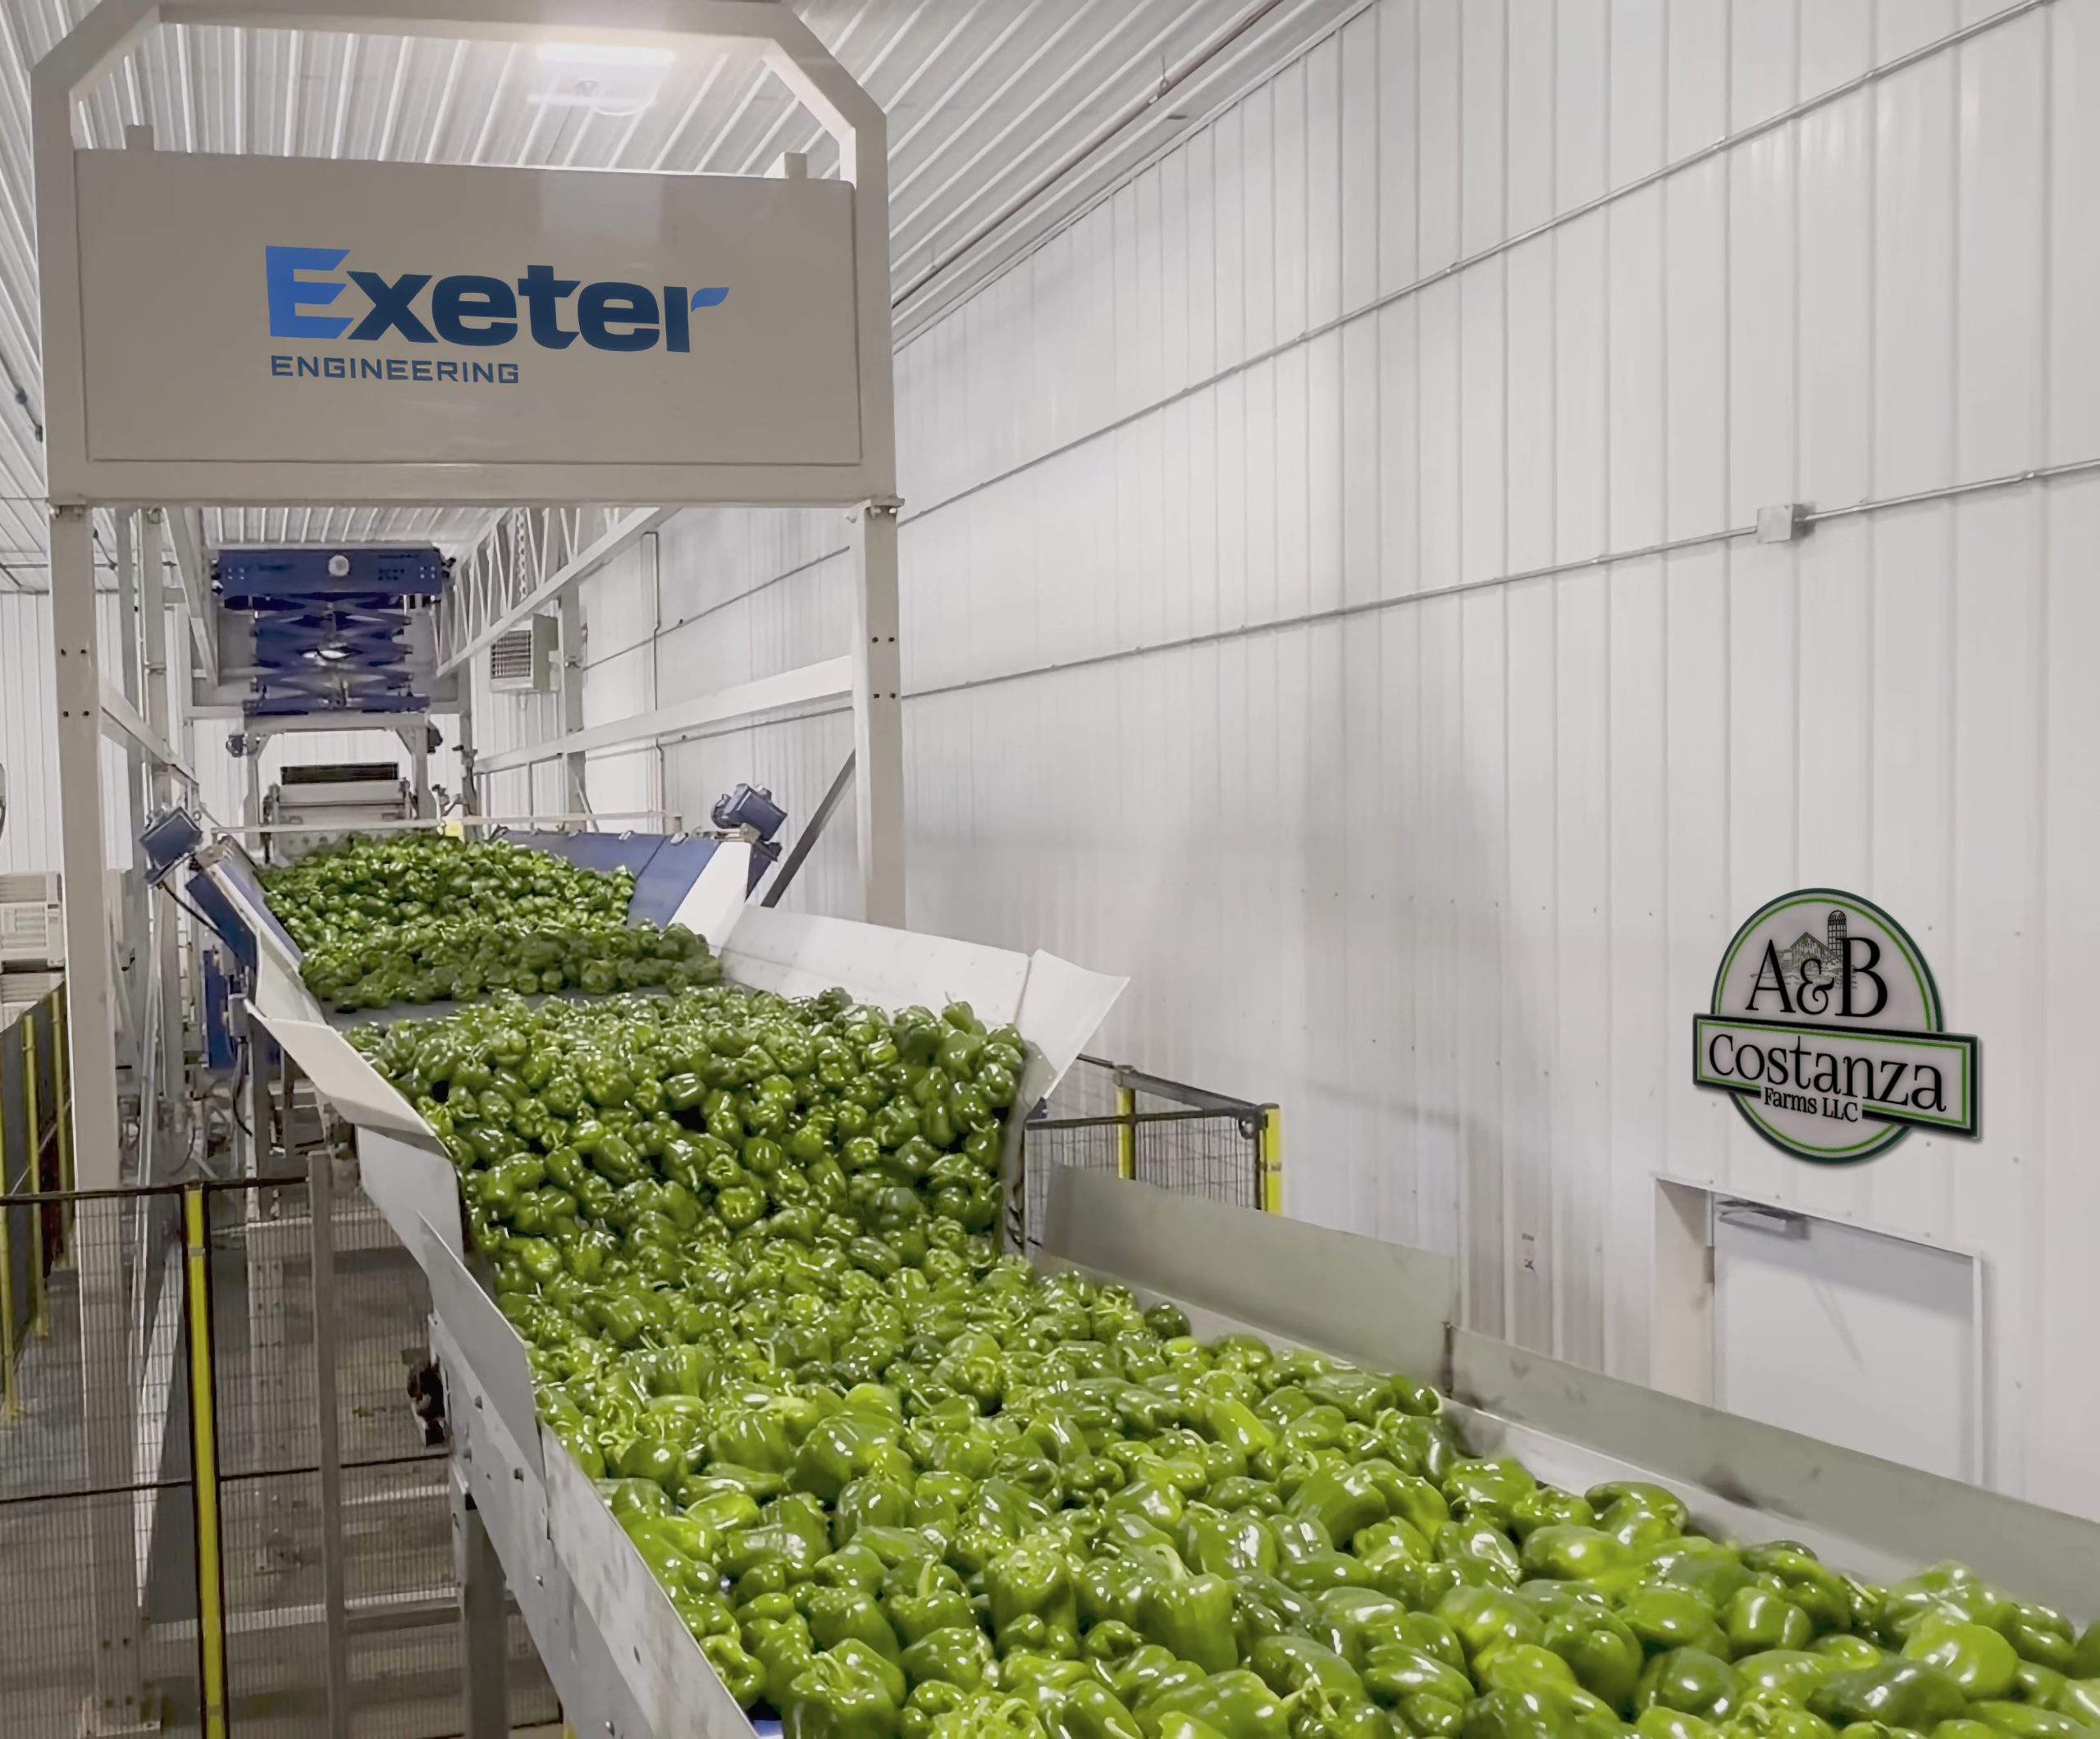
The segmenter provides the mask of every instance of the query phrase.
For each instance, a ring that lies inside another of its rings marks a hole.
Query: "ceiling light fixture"
[[[667,48],[628,44],[541,41],[536,47],[537,58],[543,62],[610,66],[660,67],[671,65],[676,56]]]
[[[529,106],[553,109],[582,109],[593,115],[617,119],[630,118],[651,107],[654,100],[650,97],[609,98],[600,96],[594,90],[568,93],[530,93],[525,99]]]

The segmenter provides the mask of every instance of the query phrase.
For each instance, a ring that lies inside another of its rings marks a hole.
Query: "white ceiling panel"
[[[1359,0],[796,0],[794,8],[885,109],[890,122],[893,285],[901,332],[921,326],[1065,222],[1189,124],[1354,11]],[[160,148],[412,161],[735,173],[760,173],[783,151],[807,151],[814,175],[834,172],[837,153],[814,121],[753,61],[695,54],[661,66],[582,63],[498,43],[195,27],[155,30],[78,107],[75,135],[84,144],[119,146],[126,126],[150,125]],[[0,0],[0,591],[44,587],[39,357],[27,70],[88,8],[84,0]],[[456,549],[476,539],[491,519],[486,509],[207,509],[200,528],[206,544],[430,538]]]

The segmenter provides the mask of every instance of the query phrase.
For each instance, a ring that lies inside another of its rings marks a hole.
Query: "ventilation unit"
[[[552,691],[559,626],[555,617],[536,616],[526,623],[500,635],[491,643],[489,654],[489,673],[491,691],[500,693],[538,693]]]

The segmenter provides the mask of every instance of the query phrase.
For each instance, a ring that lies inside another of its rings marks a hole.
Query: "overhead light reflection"
[[[666,48],[627,44],[554,42],[542,41],[536,47],[537,58],[543,62],[611,66],[665,66],[675,59],[673,51]]]

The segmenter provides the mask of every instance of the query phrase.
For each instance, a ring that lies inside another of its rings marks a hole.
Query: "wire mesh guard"
[[[238,1734],[306,1735],[322,1729],[326,1664],[315,1344],[310,1285],[313,1227],[304,1182],[226,1191],[214,1202],[214,1384],[217,1404],[231,1726]],[[461,1639],[445,1451],[425,1447],[404,1399],[405,1355],[426,1340],[429,1301],[422,1273],[365,1198],[348,1187],[335,1192],[332,1235],[345,1596],[352,1638],[348,1664],[354,1734],[374,1739],[430,1739],[460,1732]],[[554,1718],[556,1702],[519,1624],[514,1623],[512,1710],[520,1721]]]
[[[248,1738],[325,1732],[327,1636],[312,1275],[313,1230],[304,1183],[226,1184],[62,1199],[72,1226],[70,1254],[48,1276],[44,1330],[32,1328],[12,1370],[15,1407],[0,1422],[0,1620],[11,1645],[0,1652],[0,1739],[41,1739],[76,1730],[98,1704],[106,1726],[132,1709],[171,1733],[203,1733],[202,1687],[222,1683],[226,1731]],[[421,1270],[346,1178],[330,1215],[349,1732],[361,1739],[445,1739],[463,1730],[462,1637],[445,1451],[426,1448],[404,1399],[404,1358],[426,1339],[429,1303]],[[518,1725],[558,1719],[558,1704],[521,1623],[514,1618],[510,1706]],[[191,1202],[204,1243],[191,1261],[183,1217]],[[191,1413],[191,1392],[210,1396],[206,1433]],[[0,1218],[31,1211],[19,1196],[0,1198]],[[112,1561],[130,1575],[98,1579]]]
[[[1052,1166],[1066,1166],[1102,1171],[1250,1209],[1271,1207],[1264,1185],[1274,1157],[1270,1144],[1274,1108],[1150,1076],[1127,1066],[1083,1055],[1037,1116],[1028,1119],[1022,1133],[1022,1242],[1030,1250],[1040,1245]]]
[[[38,1315],[26,1318],[0,1417],[0,1616],[9,1644],[0,1654],[0,1734],[43,1737],[74,1732],[104,1691],[110,1717],[122,1716],[121,1655],[138,1658],[138,1636],[112,1638],[118,1672],[103,1665],[103,1638],[111,1632],[90,1569],[98,1550],[134,1573],[131,1585],[116,1586],[117,1609],[136,1609],[139,1581],[167,1533],[188,1533],[194,1525],[186,1445],[165,1431],[167,1417],[134,1416],[134,1399],[149,1374],[133,1370],[123,1316],[139,1204],[124,1198],[80,1201],[72,1208],[72,1271],[52,1272]],[[17,1192],[0,1199],[11,1231],[10,1255],[25,1244],[34,1265],[36,1244],[27,1230],[40,1204]],[[178,1356],[179,1335],[155,1346],[163,1367]]]

